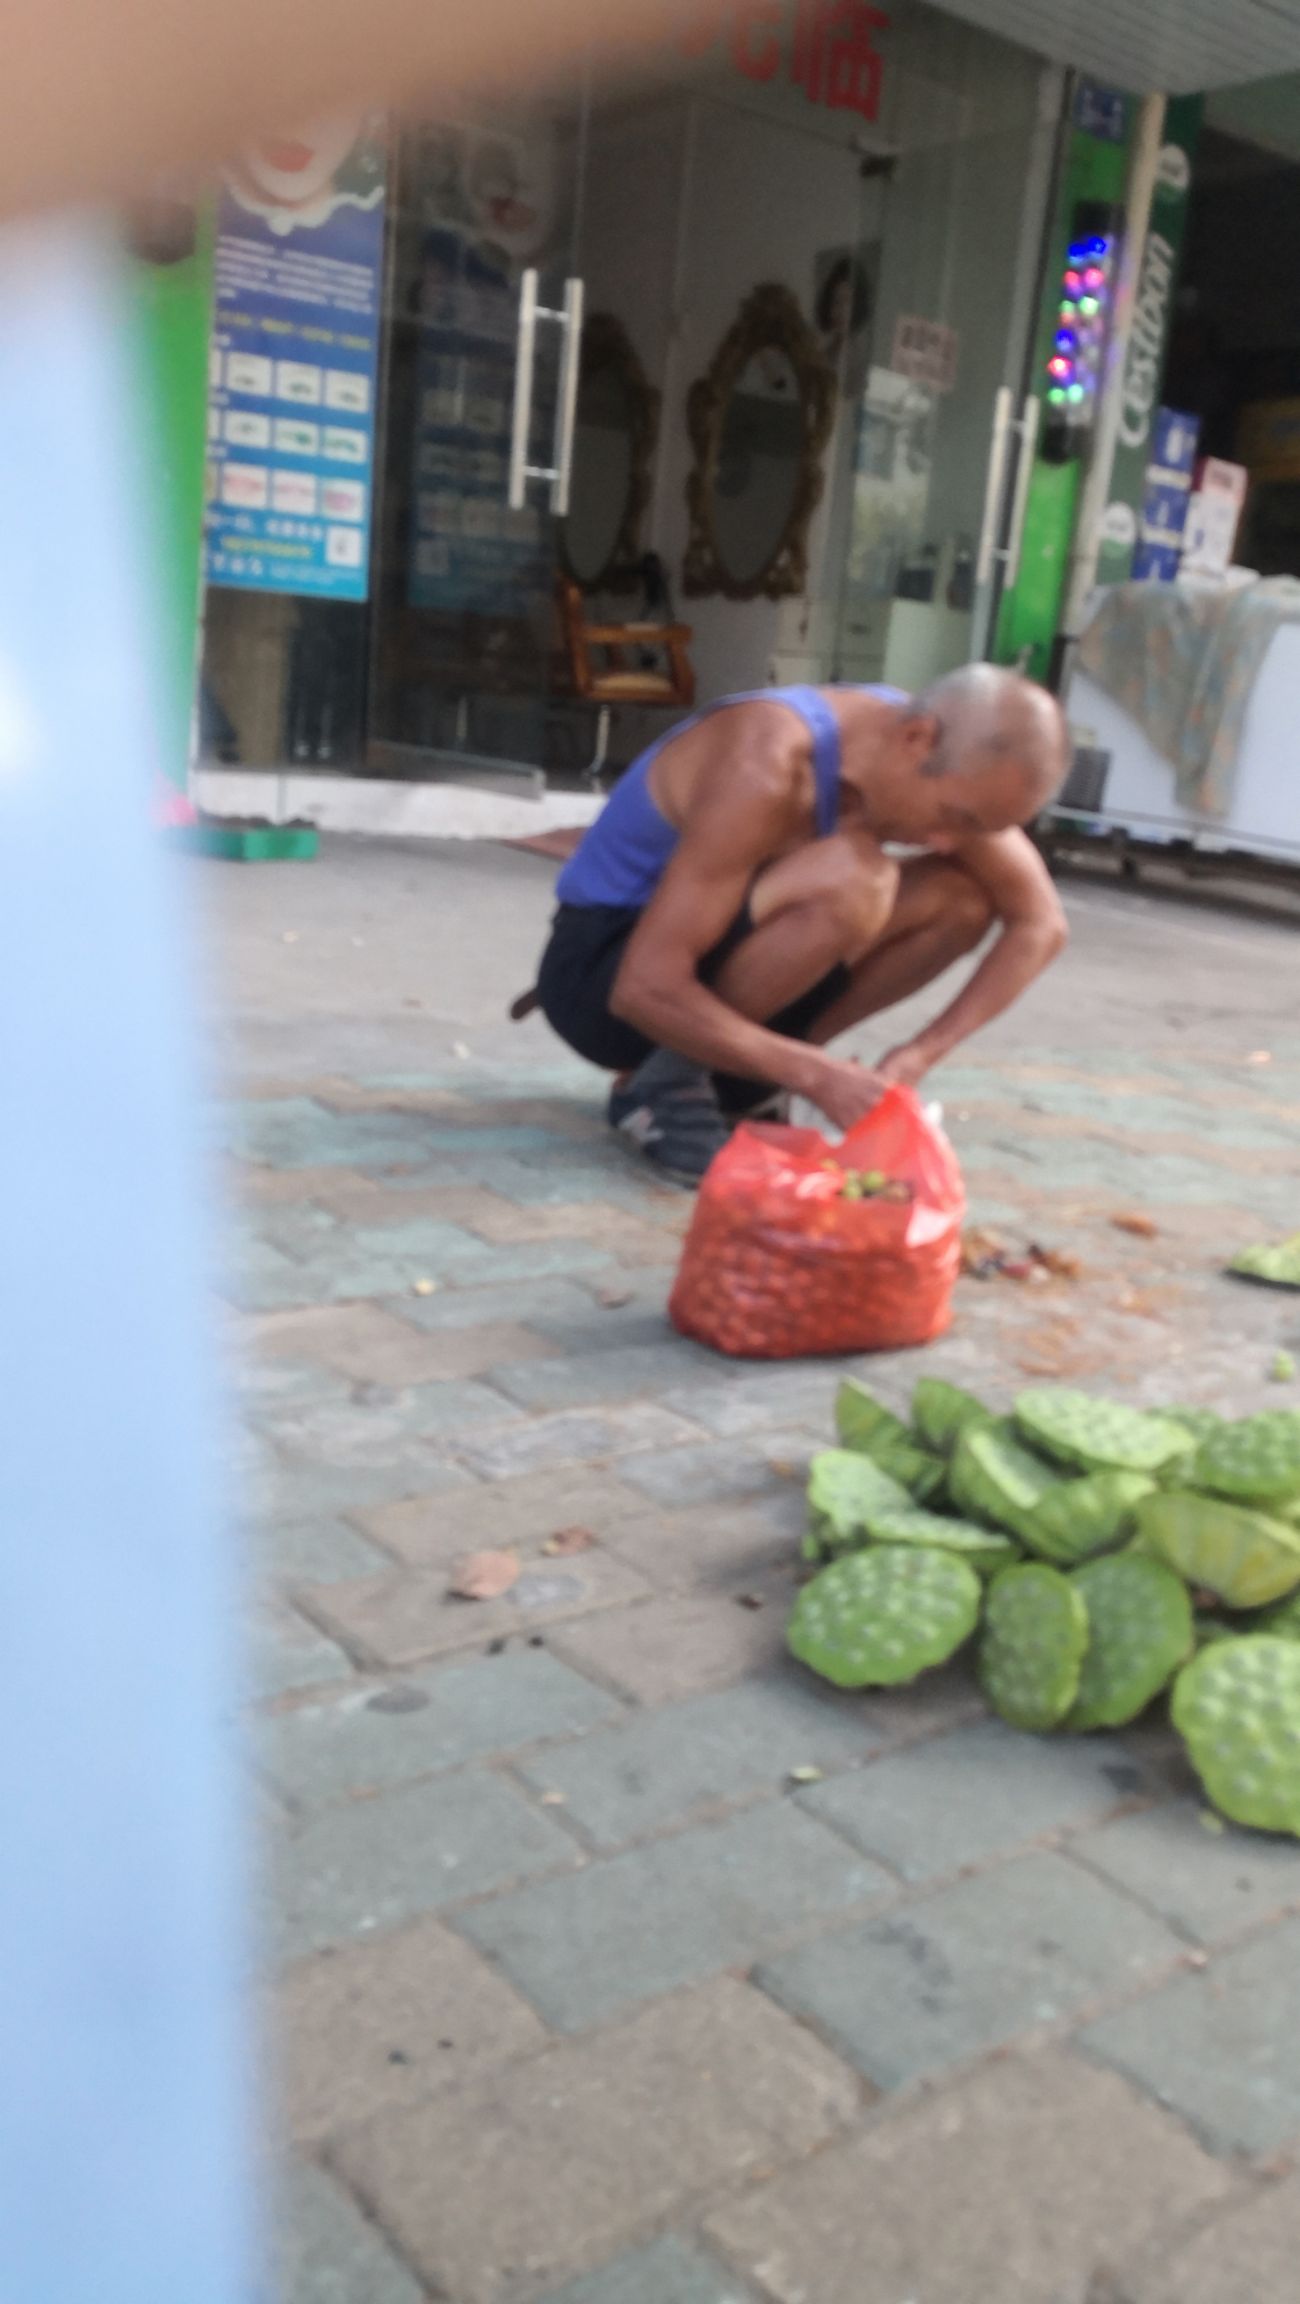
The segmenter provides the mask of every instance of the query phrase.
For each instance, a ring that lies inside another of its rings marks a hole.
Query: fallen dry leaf
[[[766,1603],[763,1595],[750,1592],[744,1592],[735,1595],[736,1602],[740,1606],[748,1610],[754,1611],[762,1609]]]
[[[448,1588],[450,1595],[468,1600],[484,1601],[500,1597],[514,1585],[521,1573],[518,1555],[511,1551],[487,1550],[467,1556],[457,1564]]]
[[[548,1557],[564,1557],[585,1552],[595,1546],[598,1540],[593,1531],[580,1525],[573,1525],[558,1530],[541,1545],[541,1553]]]
[[[1133,1236],[1146,1239],[1156,1238],[1159,1234],[1159,1226],[1149,1215],[1136,1211],[1112,1214],[1109,1220],[1112,1228]]]
[[[1081,1259],[1072,1253],[1054,1249],[1045,1249],[1033,1244],[1029,1252],[1044,1272],[1052,1277],[1072,1282],[1079,1279],[1082,1269]]]

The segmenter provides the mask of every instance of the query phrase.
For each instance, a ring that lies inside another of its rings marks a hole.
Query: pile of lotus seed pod
[[[1171,1716],[1212,1803],[1232,1821],[1300,1836],[1300,1411],[1270,1411],[1233,1423],[1205,1409],[1147,1412],[1067,1389],[1037,1388],[1021,1394],[1010,1417],[998,1417],[968,1392],[929,1377],[915,1386],[910,1427],[854,1380],[841,1385],[835,1406],[839,1445],[813,1458],[805,1556],[821,1565],[798,1595],[787,1637],[794,1656],[844,1689],[899,1685],[946,1661],[976,1635],[978,1676],[991,1706],[1014,1727],[1033,1732],[1095,1730],[1129,1724],[1169,1689]]]

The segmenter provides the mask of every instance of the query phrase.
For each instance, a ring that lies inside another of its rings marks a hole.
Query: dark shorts
[[[634,1069],[651,1052],[652,1044],[639,1030],[611,1014],[609,1000],[628,940],[641,915],[636,908],[560,905],[537,977],[540,1005],[553,1029],[576,1053],[603,1069],[620,1072]],[[848,970],[838,964],[813,988],[766,1021],[771,1029],[796,1040],[807,1038],[817,1020],[848,985]],[[710,983],[728,956],[753,930],[747,908],[701,961],[697,972],[702,982]]]

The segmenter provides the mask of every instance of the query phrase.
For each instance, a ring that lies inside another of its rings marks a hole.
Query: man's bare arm
[[[873,1075],[743,1017],[699,980],[696,968],[739,915],[755,876],[780,853],[799,829],[807,781],[807,741],[780,733],[762,750],[748,743],[743,757],[731,757],[702,778],[699,796],[687,815],[677,850],[629,943],[610,998],[613,1011],[656,1043],[710,1068],[767,1081],[810,1099],[843,1128],[872,1106],[880,1091]]]
[[[974,840],[961,849],[958,860],[985,891],[999,925],[998,937],[956,999],[910,1042],[889,1052],[878,1068],[886,1078],[914,1083],[951,1050],[1013,1004],[1063,948],[1069,936],[1065,914],[1043,861],[1024,831],[1012,830]]]

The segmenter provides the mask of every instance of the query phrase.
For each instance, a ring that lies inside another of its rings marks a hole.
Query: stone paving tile
[[[791,1769],[801,1766],[841,1767],[866,1760],[881,1744],[880,1713],[867,1711],[858,1697],[843,1698],[785,1673],[630,1717],[567,1748],[557,1748],[521,1771],[540,1793],[560,1792],[569,1814],[598,1847],[611,1850],[650,1832],[661,1831],[723,1805],[779,1789]]]
[[[460,1284],[426,1297],[404,1299],[396,1309],[402,1318],[429,1332],[499,1322],[517,1322],[562,1344],[573,1329],[595,1330],[600,1314],[590,1293],[575,1279],[544,1277],[516,1282]]]
[[[806,1363],[752,1370],[744,1375],[716,1378],[717,1362],[712,1356],[704,1364],[715,1372],[716,1381],[701,1380],[665,1397],[665,1405],[676,1408],[719,1438],[733,1438],[779,1425],[805,1424],[824,1428],[827,1447],[834,1444],[833,1407],[836,1389],[844,1374],[864,1374],[861,1364],[854,1359],[809,1367]],[[866,1377],[877,1390],[879,1378],[874,1371]]]
[[[524,1747],[548,1738],[573,1736],[622,1714],[617,1702],[544,1651],[521,1650],[511,1655],[478,1658],[406,1676],[385,1687],[352,1688],[339,1702],[303,1706],[267,1722],[260,1749],[261,1762],[274,1785],[289,1801],[309,1806],[388,1787],[460,1766],[468,1760]]]
[[[425,1332],[376,1304],[364,1303],[269,1315],[258,1322],[258,1347],[263,1353],[299,1361],[315,1361],[353,1381],[401,1390],[435,1381],[480,1375],[504,1360],[524,1361],[556,1348],[519,1324],[504,1322],[434,1334]]]
[[[574,1844],[497,1775],[476,1770],[320,1811],[288,1839],[283,1853],[277,1917],[281,1957],[293,1958],[352,1937],[392,1928],[425,1913],[575,1860]]]
[[[268,1699],[298,1690],[335,1682],[346,1682],[353,1677],[351,1662],[342,1648],[285,1601],[269,1596],[259,1600],[252,1612],[246,1642],[245,1671],[248,1697]]]
[[[1273,1927],[1254,1941],[1221,1953],[1204,1972],[1177,1977],[1128,2008],[1091,2026],[1080,2038],[1085,2050],[1119,2069],[1187,2120],[1218,2151],[1272,2152],[1300,2141],[1300,2062],[1295,2051],[1300,2029],[1300,1919]]]
[[[278,2210],[281,2235],[279,2278],[274,2304],[426,2304],[426,2293],[344,2191],[329,2175],[314,2166],[300,2166],[289,2175]]]
[[[651,1403],[636,1403],[587,1412],[571,1411],[533,1419],[465,1442],[456,1449],[457,1460],[484,1479],[498,1479],[553,1467],[625,1457],[630,1460],[620,1476],[629,1478],[634,1465],[642,1473],[649,1459],[643,1452],[655,1451],[654,1462],[667,1462],[672,1454],[695,1453],[677,1445],[694,1437],[692,1426]]]
[[[1296,2175],[1250,2194],[1181,2248],[1161,2252],[1163,2261],[1142,2274],[1133,2273],[1125,2282],[1124,2304],[1272,2304],[1294,2304],[1300,2260],[1300,2176]]]
[[[1100,1992],[1129,1986],[1178,1955],[1179,1940],[1123,1897],[1054,1853],[1032,1853],[863,1925],[785,1954],[762,1970],[759,1981],[782,2003],[815,2023],[878,2087],[893,2088],[940,2071],[1045,2022],[1059,2019]]]
[[[768,1490],[737,1502],[709,1503],[685,1511],[657,1511],[642,1496],[632,1496],[633,1510],[627,1519],[614,1524],[604,1539],[654,1585],[663,1590],[730,1592],[764,1580],[797,1561],[807,1515],[802,1488],[795,1483],[776,1480]]]
[[[1075,1840],[1071,1852],[1158,1911],[1170,1923],[1196,1942],[1211,1945],[1300,1901],[1300,1851],[1292,1841],[1220,1825],[1218,1831],[1205,1828],[1203,1806],[1182,1800],[1142,1815],[1119,1819]]]
[[[301,1522],[272,1520],[257,1528],[250,1544],[256,1564],[263,1573],[289,1585],[316,1582],[332,1583],[379,1573],[385,1565],[383,1553],[340,1518],[323,1515]]]
[[[713,1592],[661,1596],[561,1626],[548,1635],[549,1649],[648,1707],[672,1702],[749,1677],[775,1672],[785,1657],[785,1629],[794,1595],[794,1563],[781,1570],[747,1582],[728,1595]]]
[[[396,1462],[413,1469],[433,1462],[427,1443],[457,1435],[468,1425],[500,1426],[515,1413],[490,1386],[469,1380],[425,1383],[395,1391],[377,1386],[378,1398],[350,1395],[347,1399],[259,1412],[258,1422],[282,1452],[317,1464],[346,1468],[390,1469]]]
[[[240,1408],[251,1412],[263,1406],[302,1404],[346,1397],[349,1388],[346,1380],[334,1371],[319,1365],[261,1356],[255,1331],[262,1318],[276,1319],[281,1315],[258,1315],[246,1322],[237,1353],[228,1363],[224,1373],[227,1392]]]
[[[654,1266],[675,1263],[680,1251],[680,1235],[655,1207],[655,1221],[598,1201],[521,1205],[493,1192],[482,1191],[472,1211],[458,1218],[484,1240],[497,1244],[553,1239],[580,1238],[608,1249],[611,1255],[632,1264]]]
[[[1173,2122],[1114,2078],[1063,2054],[1015,2055],[887,2117],[709,2217],[705,2232],[751,2273],[776,2304],[1066,2304],[1120,2304],[1120,2293],[1106,2283],[1106,2270],[1227,2195],[1231,2179]],[[1203,2304],[1224,2304],[1251,2291],[1232,2286]]]
[[[813,1925],[831,1922],[895,1890],[889,1876],[783,1801],[764,1805],[718,1826],[697,1829],[586,1868],[568,1877],[497,1897],[464,1913],[458,1923],[465,1934],[497,1963],[551,2025],[576,2032],[606,2022],[635,2002],[650,1999],[725,1969],[746,1967],[765,1949]]]
[[[669,2235],[621,2257],[592,2273],[547,2294],[540,2304],[752,2304],[753,2292],[739,2277],[694,2243]]]
[[[409,1566],[419,1568],[445,1567],[466,1553],[481,1549],[521,1547],[532,1552],[560,1529],[582,1525],[637,1566],[638,1562],[622,1541],[634,1527],[653,1517],[644,1502],[611,1473],[578,1466],[492,1481],[467,1483],[450,1496],[436,1493],[364,1510],[355,1516],[369,1535]]]
[[[254,1212],[244,1221],[243,1236],[250,1241],[262,1241],[290,1258],[311,1257],[320,1246],[340,1245],[343,1238],[339,1225],[331,1212],[309,1201],[295,1201]]]
[[[699,1355],[699,1348],[679,1339],[664,1337],[656,1342],[543,1360],[535,1358],[517,1366],[494,1366],[491,1379],[496,1390],[528,1410],[578,1409],[606,1401],[636,1399],[679,1386],[675,1404],[682,1416],[691,1416],[690,1387],[683,1382]]]
[[[304,1521],[334,1514],[346,1514],[413,1495],[445,1494],[474,1486],[468,1474],[438,1457],[428,1448],[410,1462],[404,1452],[395,1459],[387,1454],[379,1466],[343,1465],[307,1460],[281,1460],[273,1471],[257,1481],[244,1503],[247,1515],[266,1520]]]
[[[304,1588],[300,1597],[317,1619],[365,1662],[382,1669],[398,1667],[468,1647],[479,1647],[515,1636],[533,1637],[547,1624],[642,1597],[647,1589],[637,1573],[613,1554],[596,1547],[585,1554],[556,1559],[536,1558],[525,1562],[517,1583],[501,1599],[471,1603],[450,1594],[446,1571],[403,1571],[368,1580]]]
[[[307,1097],[299,1096],[278,1100],[266,1099],[228,1105],[222,1135],[224,1148],[239,1159],[258,1165],[279,1168],[360,1167],[429,1160],[426,1148],[429,1123],[423,1116],[390,1112],[339,1113]]]
[[[737,1442],[716,1442],[702,1445],[684,1446],[645,1456],[624,1468],[622,1476],[665,1509],[700,1509],[711,1504],[756,1494],[772,1487],[779,1477],[758,1447]],[[690,1436],[690,1427],[682,1425],[683,1435]]]
[[[880,1759],[864,1770],[813,1787],[798,1796],[809,1811],[831,1824],[866,1853],[883,1860],[910,1882],[924,1882],[1010,1851],[1035,1838],[1095,1821],[1146,1787],[1140,1769],[1105,1738],[1033,1739],[989,1718]]]
[[[389,2109],[403,2108],[545,2044],[546,2034],[534,2012],[468,1944],[437,1921],[425,1921],[405,1930],[317,1955],[292,1967],[269,1999],[270,2053],[283,2121],[293,2139],[311,2144]]]
[[[739,1983],[724,1980],[660,2005],[587,2041],[563,2044],[516,2067],[353,2133],[336,2146],[337,2160],[432,2287],[459,2304],[503,2304],[595,2266],[696,2199],[824,2141],[852,2114],[856,2092],[850,2077],[811,2037]]]

